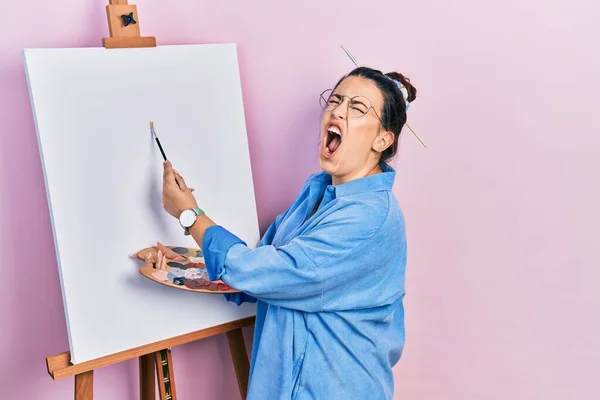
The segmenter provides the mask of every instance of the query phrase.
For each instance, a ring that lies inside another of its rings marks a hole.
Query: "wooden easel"
[[[246,398],[249,370],[249,361],[241,328],[252,325],[256,317],[250,317],[128,350],[78,364],[72,365],[70,351],[46,357],[47,371],[54,380],[75,376],[74,393],[75,400],[93,400],[93,373],[95,369],[115,364],[135,358],[139,358],[140,400],[155,400],[157,382],[160,400],[177,400],[171,348],[177,346],[225,333],[227,338],[242,399]],[[110,37],[101,39],[106,49],[117,48],[156,47],[156,37],[141,37],[137,9],[136,5],[129,5],[126,0],[110,0],[106,8]]]
[[[177,400],[170,348],[221,334],[226,333],[242,400],[246,398],[249,370],[249,364],[248,357],[241,328],[252,325],[256,317],[250,317],[187,334],[131,349],[96,359],[76,364],[71,364],[69,351],[54,355],[46,358],[47,371],[54,380],[75,376],[74,400],[93,400],[93,370],[135,358],[139,358],[140,400],[155,400],[156,382],[158,380],[159,396],[160,400]]]
[[[106,6],[107,17],[110,37],[102,39],[104,48],[122,48],[145,47],[156,47],[156,41],[155,37],[142,37],[140,34],[140,28],[137,9],[137,5],[129,5],[127,0],[109,0],[109,5]]]

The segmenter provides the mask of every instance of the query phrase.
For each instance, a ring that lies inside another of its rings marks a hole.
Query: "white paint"
[[[195,193],[198,203],[210,217],[242,238],[253,248],[259,241],[259,231],[235,44],[188,45],[135,49],[78,48],[74,49],[26,49],[24,54],[51,215],[73,364],[253,315],[254,305],[237,306],[226,302],[222,295],[198,294],[166,287],[145,278],[136,270],[140,263],[128,256],[159,241],[168,245],[197,246],[191,237],[185,237],[177,221],[162,210],[162,156],[150,133],[149,121],[154,121],[157,134],[168,157]]]

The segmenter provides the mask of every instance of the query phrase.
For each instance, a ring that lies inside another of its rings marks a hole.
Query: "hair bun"
[[[408,101],[411,102],[415,100],[416,99],[417,89],[410,83],[410,79],[406,77],[400,73],[396,72],[390,72],[384,75],[386,75],[387,76],[398,81],[404,85],[408,92]]]

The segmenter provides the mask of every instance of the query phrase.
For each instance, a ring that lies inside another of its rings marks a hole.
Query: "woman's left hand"
[[[173,217],[178,218],[184,210],[197,207],[197,203],[193,194],[192,193],[194,189],[188,188],[183,179],[172,167],[171,163],[168,161],[164,161],[163,184],[163,208]]]

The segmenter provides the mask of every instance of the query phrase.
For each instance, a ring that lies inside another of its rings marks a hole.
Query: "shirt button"
[[[330,186],[329,188],[328,186],[328,190],[331,192],[334,191],[334,188]]]

